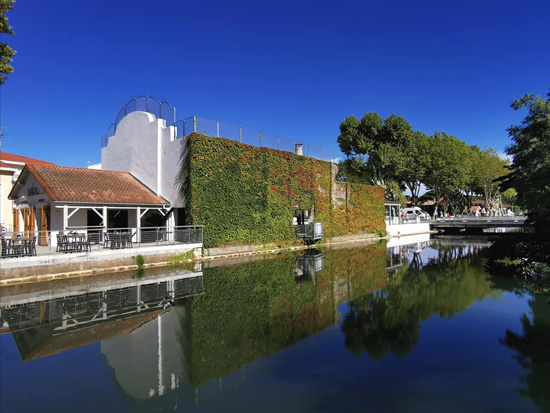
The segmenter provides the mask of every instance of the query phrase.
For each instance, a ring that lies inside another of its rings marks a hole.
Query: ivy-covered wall
[[[326,237],[363,233],[370,233],[384,229],[384,188],[355,184],[347,184],[347,199],[342,202],[333,202],[333,193],[335,185],[331,163],[267,148],[259,148],[220,138],[212,138],[192,133],[187,139],[187,155],[182,165],[183,171],[182,189],[186,195],[187,223],[197,225],[204,225],[204,246],[209,247],[228,245],[267,243],[295,239],[295,230],[291,223],[296,208],[313,209],[316,222],[323,222]]]

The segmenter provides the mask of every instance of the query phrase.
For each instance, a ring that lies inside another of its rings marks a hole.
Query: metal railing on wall
[[[286,138],[273,134],[247,128],[197,116],[192,116],[176,122],[177,132],[177,138],[180,139],[194,132],[207,136],[223,138],[258,147],[264,147],[294,153],[301,150],[301,155],[327,161],[335,162],[337,154],[334,149],[313,144],[299,140]],[[300,145],[298,149],[296,145]]]
[[[6,259],[13,258],[18,259],[26,257],[57,254],[78,253],[87,253],[104,250],[116,250],[157,246],[184,244],[203,244],[203,226],[194,226],[144,227],[114,228],[104,229],[97,227],[81,227],[63,231],[41,231],[7,232],[0,236],[0,264]]]
[[[107,146],[111,137],[115,135],[118,125],[125,116],[136,111],[148,112],[158,118],[166,120],[166,126],[176,126],[177,131],[176,138],[180,139],[194,132],[211,137],[223,138],[258,147],[264,147],[299,154],[305,156],[327,161],[336,162],[336,156],[342,156],[333,149],[317,145],[301,140],[284,138],[278,135],[196,116],[187,117],[176,122],[176,108],[166,101],[160,101],[150,96],[138,96],[127,102],[119,111],[114,121],[109,127],[106,134],[101,137],[101,148]]]
[[[113,123],[109,127],[105,135],[101,136],[101,146],[103,147],[107,146],[110,137],[114,136],[119,123],[127,115],[133,112],[139,111],[151,113],[158,119],[164,119],[167,126],[174,126],[176,123],[176,109],[168,101],[160,101],[153,97],[145,95],[147,96],[139,96],[135,97],[126,103],[119,111]]]

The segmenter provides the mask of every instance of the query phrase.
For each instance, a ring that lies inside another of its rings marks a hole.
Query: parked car
[[[402,213],[405,214],[405,219],[416,220],[416,218],[424,219],[429,220],[430,218],[429,214],[420,208],[418,207],[410,207],[402,209]]]

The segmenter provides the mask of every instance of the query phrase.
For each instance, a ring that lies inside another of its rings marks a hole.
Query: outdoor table
[[[79,252],[83,250],[83,249],[88,250],[86,239],[86,234],[80,233],[75,233],[71,234],[67,234],[62,236],[66,241],[66,248],[62,249],[63,252]]]
[[[112,233],[108,234],[108,239],[109,243],[108,247],[112,249],[122,249],[132,247],[132,238],[133,234],[130,232],[123,233]]]
[[[36,250],[35,245],[36,241],[36,237],[25,237],[5,238],[2,243],[2,257],[6,258],[9,257],[19,257],[36,255]]]

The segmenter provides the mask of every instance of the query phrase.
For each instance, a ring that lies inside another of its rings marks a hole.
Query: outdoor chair
[[[11,242],[9,242],[10,245],[9,246],[7,242],[12,240],[7,240],[3,237],[1,237],[1,246],[2,248],[1,253],[1,257],[4,258],[12,257],[13,251],[11,244]]]
[[[21,256],[21,249],[19,245],[15,243],[13,239],[7,239],[3,237],[1,237],[2,249],[1,257],[4,258],[18,257]]]
[[[109,233],[105,233],[103,239],[103,246],[104,248],[108,248],[109,247],[110,239],[110,235]]]
[[[85,252],[91,251],[91,246],[89,236],[87,238],[85,235],[81,237],[79,241],[79,245],[80,251],[87,251]]]
[[[36,236],[33,237],[25,240],[23,245],[22,248],[22,255],[27,256],[36,256]]]
[[[63,235],[57,234],[57,245],[56,252],[66,252],[68,251],[69,243],[67,237]]]
[[[133,241],[132,241],[134,236],[135,236],[137,231],[133,232],[134,233],[129,234],[126,240],[126,247],[128,248],[132,248],[133,246]]]

